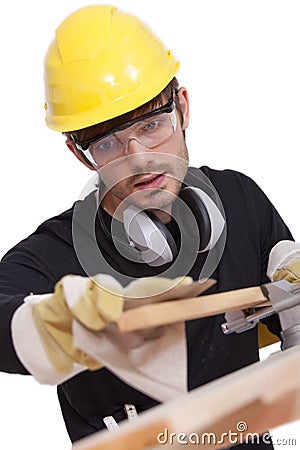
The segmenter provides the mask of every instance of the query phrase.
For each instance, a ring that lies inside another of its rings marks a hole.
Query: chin
[[[140,208],[144,210],[149,209],[167,211],[169,211],[172,204],[176,198],[178,193],[176,190],[176,192],[168,191],[164,189],[146,189],[148,190],[138,191],[133,194],[128,198],[129,202]]]

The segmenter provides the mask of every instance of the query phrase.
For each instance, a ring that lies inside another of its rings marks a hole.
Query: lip
[[[138,190],[148,189],[159,188],[159,187],[163,182],[165,179],[166,175],[167,174],[164,173],[160,174],[152,174],[141,178],[138,182],[134,184],[134,188]]]

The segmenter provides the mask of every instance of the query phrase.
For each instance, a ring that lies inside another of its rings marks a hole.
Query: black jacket
[[[90,195],[83,201],[76,202],[72,208],[58,216],[45,221],[34,233],[10,250],[3,258],[0,264],[0,339],[1,345],[0,370],[13,373],[28,374],[16,356],[12,343],[10,329],[10,321],[14,312],[29,293],[39,294],[52,292],[56,283],[63,276],[70,273],[86,276],[87,273],[107,272],[107,268],[101,270],[101,264],[97,267],[83,267],[74,247],[72,232],[72,220],[75,208],[79,206],[87,216],[94,207],[94,196]],[[268,258],[271,249],[279,240],[293,239],[288,229],[271,203],[257,185],[245,175],[230,170],[218,171],[205,167],[200,168],[212,182],[220,197],[226,214],[227,236],[225,248],[221,260],[212,276],[217,280],[217,284],[206,293],[218,292],[259,285],[268,281],[266,274]],[[103,417],[112,414],[117,421],[126,418],[122,407],[127,403],[134,404],[139,413],[158,403],[122,381],[108,370],[104,368],[95,372],[86,371],[78,375],[58,386],[58,393],[63,415],[71,440],[74,441],[103,428]],[[223,335],[220,326],[224,319],[224,315],[186,322],[186,330],[188,350],[188,386],[190,390],[252,363],[258,360],[257,330],[253,329],[241,334]],[[133,277],[156,275],[161,270],[147,266],[128,261],[117,253],[111,241],[96,219],[93,227],[102,253],[113,268]],[[190,272],[193,279],[198,279],[204,256],[200,255]],[[278,332],[278,322],[273,318],[268,325]],[[88,255],[89,239],[82,228],[81,233],[86,239],[86,249]],[[105,221],[109,224],[110,217],[103,212]],[[249,446],[253,448],[265,448],[262,444]]]

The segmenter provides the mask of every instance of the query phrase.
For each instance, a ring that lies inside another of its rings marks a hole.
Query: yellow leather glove
[[[300,244],[293,241],[284,240],[277,243],[273,248],[270,254],[267,273],[270,280],[273,281],[286,280],[291,283],[295,283],[300,282]],[[261,348],[271,344],[279,340],[279,339],[268,330],[267,326],[260,322],[258,326],[259,338],[259,347]]]
[[[116,320],[122,312],[123,308],[123,302],[122,287],[114,285],[113,289],[105,288],[101,287],[91,279],[77,276],[68,275],[56,284],[54,293],[48,298],[33,305],[32,312],[35,325],[48,358],[55,370],[61,373],[67,373],[71,372],[74,362],[87,367],[91,370],[96,370],[102,367],[101,363],[82,351],[74,347],[73,343],[72,326],[73,318],[77,319],[83,325],[90,330],[99,331],[103,329],[107,323]],[[72,290],[72,282],[77,284],[73,290],[72,296],[68,291]],[[78,282],[81,283],[78,289]],[[69,297],[73,297],[72,301]]]
[[[273,281],[277,281],[285,279],[291,283],[296,283],[300,282],[300,260],[296,261],[288,264],[288,265],[276,270],[273,276]]]

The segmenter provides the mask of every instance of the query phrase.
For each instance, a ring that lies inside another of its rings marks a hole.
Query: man
[[[106,324],[118,317],[123,307],[122,288],[136,278],[189,276],[196,280],[210,276],[218,282],[209,292],[218,292],[258,285],[268,281],[266,273],[270,250],[281,240],[292,239],[290,232],[262,191],[247,176],[231,171],[216,171],[204,166],[199,170],[189,169],[185,135],[189,120],[189,104],[187,90],[179,86],[175,75],[179,66],[173,56],[139,20],[112,7],[94,5],[75,12],[61,24],[47,53],[45,74],[47,123],[52,129],[65,133],[67,146],[80,161],[99,174],[99,188],[64,213],[45,222],[30,236],[10,250],[3,258],[0,269],[1,307],[1,342],[6,351],[1,353],[1,370],[14,373],[32,374],[41,382],[58,384],[58,396],[70,438],[74,441],[105,427],[104,417],[111,416],[118,422],[126,418],[124,405],[133,404],[139,413],[158,404],[160,399],[139,390],[105,367],[94,354],[77,347],[73,321],[75,317],[78,329],[87,335],[106,329]],[[224,336],[221,331],[222,316],[186,322],[188,368],[186,384],[189,390],[252,363],[258,359],[257,330],[253,329],[239,335]],[[272,331],[279,333],[278,323],[274,319],[267,324]],[[261,443],[246,448],[264,448],[267,444]]]

